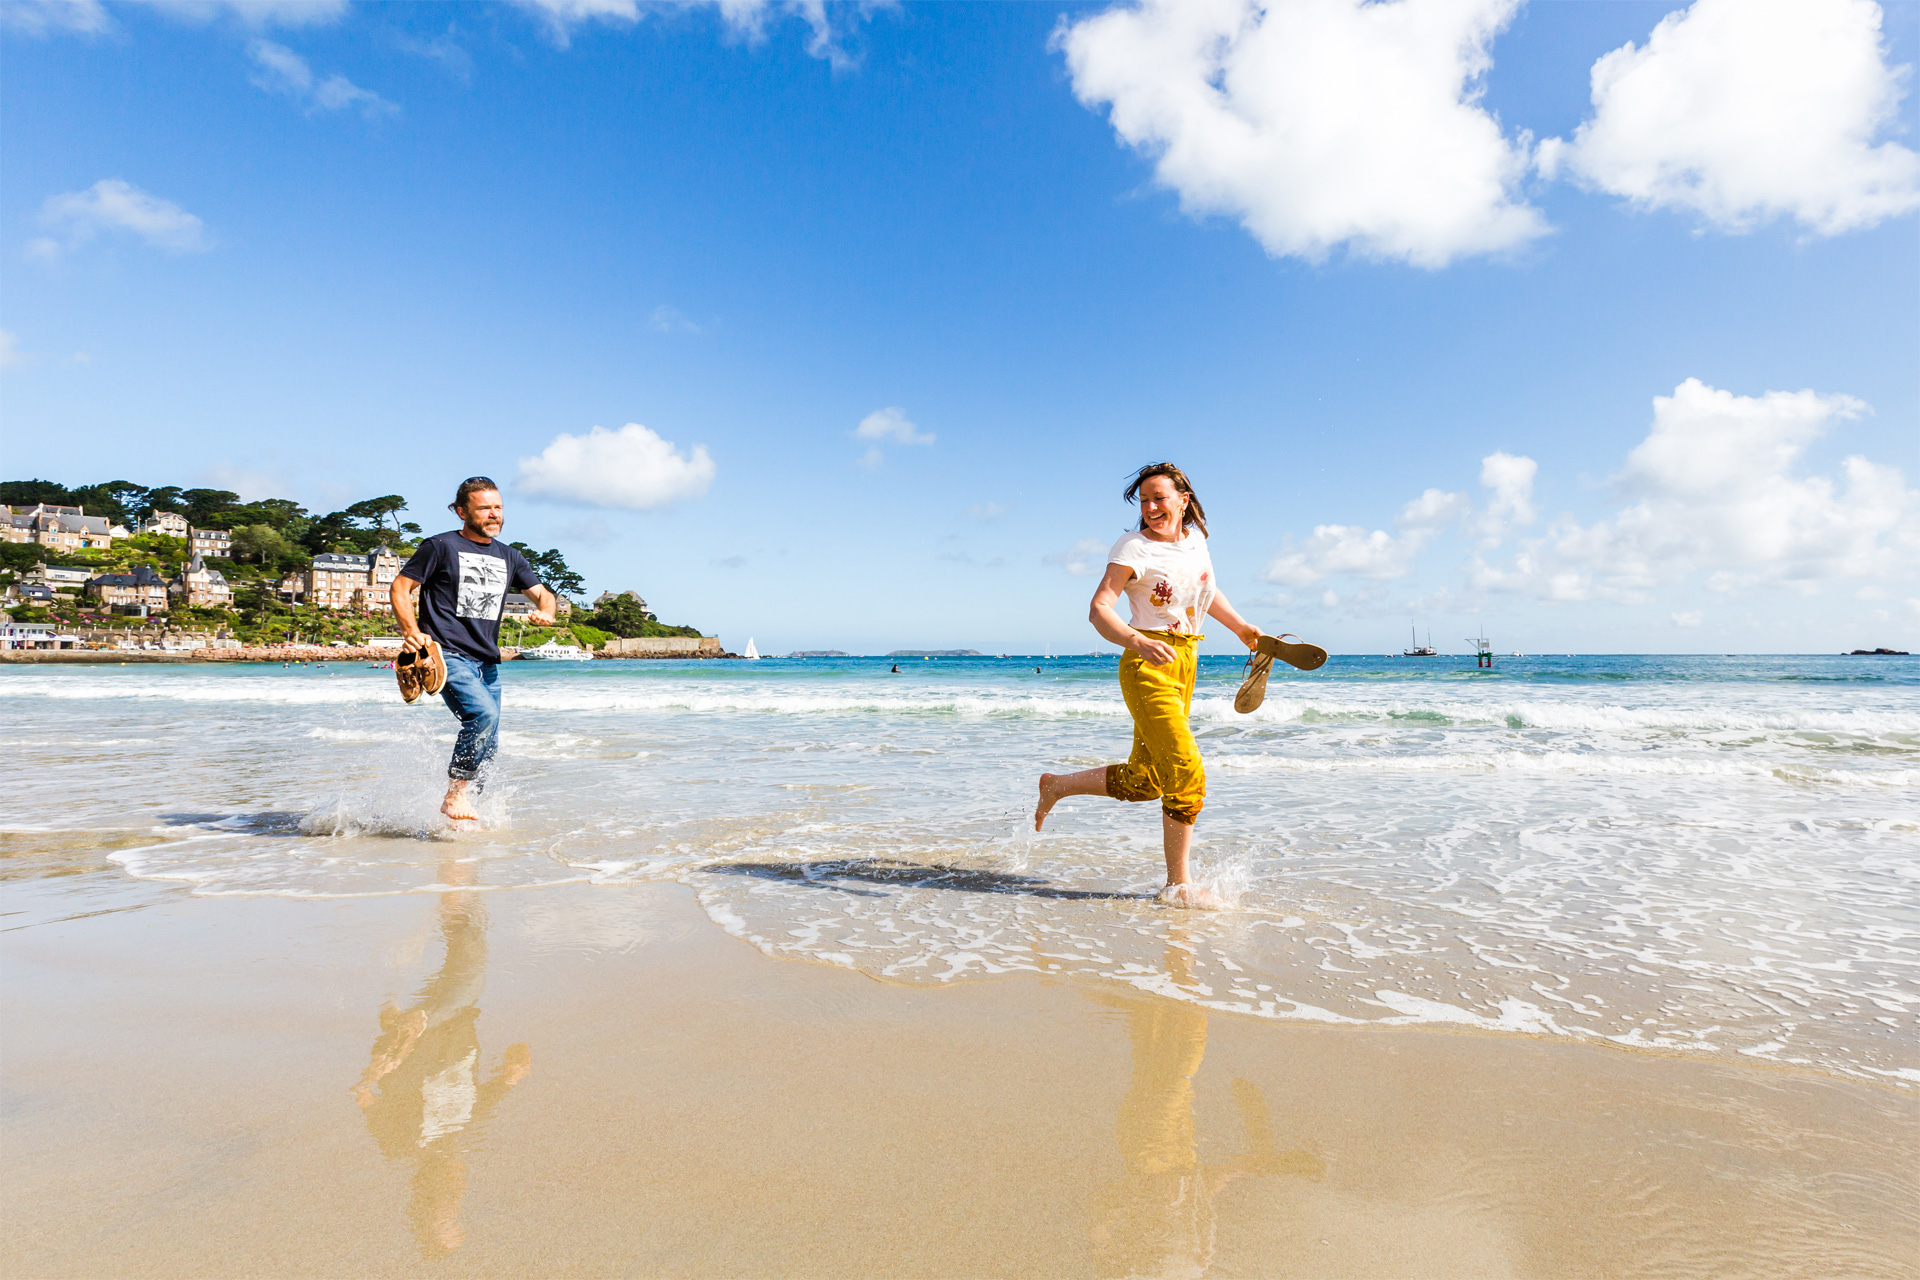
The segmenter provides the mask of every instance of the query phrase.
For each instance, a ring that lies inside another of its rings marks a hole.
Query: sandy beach
[[[211,898],[124,877],[95,840],[5,836],[5,1274],[9,1276],[457,1275],[816,1276],[1895,1276],[1909,1274],[1919,1238],[1920,1114],[1911,1091],[1767,1065],[1747,1066],[1510,1035],[1281,1024],[1091,982],[1027,975],[909,988],[823,964],[773,959],[711,926],[685,887],[667,883],[329,899]]]

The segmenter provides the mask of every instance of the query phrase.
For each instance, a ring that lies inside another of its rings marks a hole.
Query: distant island
[[[1908,652],[1883,647],[1870,650],[1864,649],[1856,649],[1844,656],[1911,656]]]
[[[962,650],[899,650],[891,651],[884,656],[889,658],[916,657],[927,658],[985,656],[978,651],[970,649]]]
[[[809,651],[795,651],[787,655],[790,658],[843,658],[853,656],[843,651],[835,650],[813,650]]]

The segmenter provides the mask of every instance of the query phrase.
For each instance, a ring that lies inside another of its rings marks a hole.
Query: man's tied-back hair
[[[1123,497],[1128,503],[1134,503],[1143,484],[1152,477],[1161,476],[1169,479],[1177,492],[1185,496],[1187,500],[1181,523],[1182,533],[1189,527],[1197,526],[1204,537],[1208,534],[1203,507],[1185,473],[1172,462],[1161,462],[1143,466],[1124,490]],[[1137,528],[1144,532],[1148,528],[1143,516]]]
[[[463,509],[470,495],[475,492],[489,490],[498,491],[498,485],[491,478],[484,476],[472,476],[462,481],[458,487],[454,501],[449,504],[449,510],[464,517]]]

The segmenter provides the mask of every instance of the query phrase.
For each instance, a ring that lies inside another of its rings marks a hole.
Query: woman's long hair
[[[1185,496],[1187,500],[1181,523],[1182,534],[1187,528],[1197,526],[1203,536],[1208,536],[1204,509],[1185,473],[1172,462],[1159,462],[1142,467],[1124,490],[1123,497],[1129,503],[1136,502],[1140,488],[1148,480],[1157,476],[1168,478],[1177,492]],[[1143,515],[1138,526],[1140,531],[1147,531],[1147,525]]]

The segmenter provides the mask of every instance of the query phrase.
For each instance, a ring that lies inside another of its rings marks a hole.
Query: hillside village
[[[123,481],[70,489],[45,480],[0,483],[0,648],[108,647],[155,631],[204,637],[206,643],[249,646],[293,643],[358,645],[395,634],[389,599],[390,586],[423,534],[419,525],[401,519],[407,503],[396,495],[370,499],[318,517],[285,498],[242,503],[237,493],[211,489],[147,488]],[[598,650],[614,637],[699,636],[697,628],[661,625],[637,592],[605,592],[590,607],[583,602],[585,584],[557,548],[543,551],[514,542],[561,601],[555,628],[533,627],[518,621],[535,608],[523,594],[507,597],[502,643],[528,647],[552,640]]]

